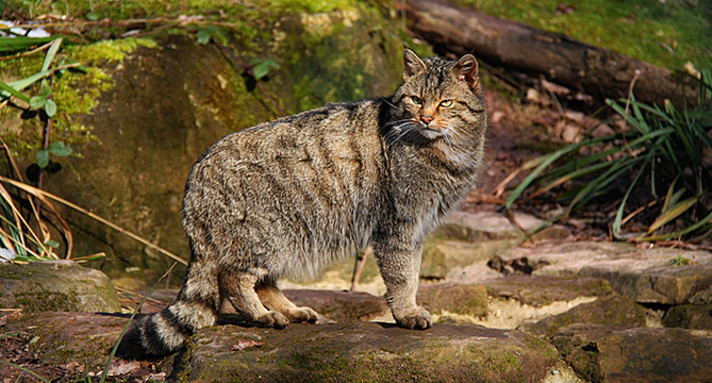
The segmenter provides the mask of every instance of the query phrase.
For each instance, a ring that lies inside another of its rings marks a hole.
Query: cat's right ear
[[[426,64],[419,58],[415,52],[410,49],[406,47],[403,54],[404,64],[403,80],[406,81],[410,78],[418,74],[427,70]]]

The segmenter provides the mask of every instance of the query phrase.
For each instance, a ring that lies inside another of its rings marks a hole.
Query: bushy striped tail
[[[161,311],[140,318],[132,323],[118,347],[116,355],[125,359],[145,359],[160,358],[171,354],[182,348],[188,338],[201,328],[214,325],[217,318],[220,300],[217,276],[213,267],[198,264],[192,260],[188,268],[185,284],[176,298],[168,307]]]

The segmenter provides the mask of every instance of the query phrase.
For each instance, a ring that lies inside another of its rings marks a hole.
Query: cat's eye
[[[452,100],[448,99],[447,100],[443,100],[440,104],[441,107],[445,107],[446,108],[451,106],[453,102]]]
[[[412,101],[417,105],[422,105],[423,103],[422,99],[420,97],[416,96],[412,96]]]

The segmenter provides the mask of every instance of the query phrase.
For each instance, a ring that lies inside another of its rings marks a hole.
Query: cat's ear
[[[410,78],[428,69],[427,68],[426,64],[419,58],[415,52],[408,48],[404,48],[403,58],[404,60],[404,65],[403,80],[406,81]]]
[[[453,73],[457,79],[464,82],[472,89],[476,91],[479,90],[478,67],[477,59],[471,54],[467,54],[463,56],[454,64],[452,69]]]

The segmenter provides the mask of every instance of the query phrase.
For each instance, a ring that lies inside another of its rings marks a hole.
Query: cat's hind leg
[[[255,289],[262,303],[270,309],[281,313],[292,322],[306,322],[315,323],[318,318],[318,314],[312,309],[308,307],[299,307],[289,300],[276,285],[274,281],[269,280],[258,283]]]
[[[223,294],[229,301],[238,313],[247,321],[260,327],[271,327],[279,329],[286,327],[289,321],[280,311],[267,310],[260,300],[256,290],[258,279],[256,275],[246,272],[232,272],[222,274],[220,284],[223,290]]]

